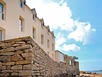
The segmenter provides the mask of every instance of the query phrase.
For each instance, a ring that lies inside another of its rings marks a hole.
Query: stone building
[[[55,55],[55,58],[58,63],[63,62],[64,62],[64,54],[61,52],[57,50],[55,52],[56,57]]]
[[[79,62],[78,61],[74,61],[77,59],[78,59],[78,58],[74,56],[74,57],[66,55],[61,52],[57,50],[55,52],[56,57],[55,55],[55,58],[56,62],[61,63],[61,62],[66,64],[68,66],[74,66],[78,68],[79,68]]]
[[[68,56],[64,54],[57,50],[56,52],[55,50],[55,37],[53,32],[51,31],[50,30],[49,26],[45,26],[44,21],[43,19],[39,19],[37,16],[36,10],[35,9],[31,9],[26,5],[26,1],[24,0],[0,0],[0,41],[0,77],[16,77],[14,76],[21,77],[63,77],[72,77],[75,75],[79,75],[79,62],[75,61],[76,57],[74,57]]]
[[[37,14],[35,10],[36,9],[31,9],[26,5],[26,1],[24,0],[0,0],[0,40],[5,40],[13,38],[28,36],[31,36],[40,47],[43,48],[44,51],[49,54],[50,58],[51,56],[54,61],[55,59],[55,37],[53,32],[51,32],[49,26],[45,26],[44,24],[44,20],[43,19],[39,19],[37,16]]]

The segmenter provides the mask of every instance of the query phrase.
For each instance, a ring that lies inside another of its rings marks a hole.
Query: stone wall
[[[75,71],[80,71],[76,69],[76,66],[69,66],[63,63],[58,63],[54,61],[39,47],[34,41],[31,37],[21,37],[23,38],[12,39],[10,40],[0,41],[0,77],[74,77],[74,75],[79,74]]]

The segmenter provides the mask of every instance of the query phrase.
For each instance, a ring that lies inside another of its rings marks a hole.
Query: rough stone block
[[[21,55],[26,59],[30,59],[31,60],[32,59],[32,55],[34,54],[31,53],[22,53]]]
[[[27,75],[25,76],[29,75],[32,75],[32,71],[28,70],[21,70],[23,71],[19,71],[19,76],[22,76]]]
[[[13,52],[7,52],[3,53],[4,52],[0,53],[0,56],[8,56],[16,54]]]
[[[15,41],[11,41],[10,44],[15,44]]]
[[[8,63],[4,63],[2,64],[7,66],[10,65],[14,65],[16,63],[14,62],[6,62]]]
[[[13,70],[3,70],[1,71],[5,73],[9,72],[13,72]]]
[[[15,51],[15,48],[13,47],[8,48],[8,47],[5,49],[0,50],[0,52],[9,52],[12,51],[10,52]]]
[[[0,67],[2,67],[2,63],[0,61]]]
[[[6,66],[2,66],[1,65],[0,70],[6,70]]]
[[[20,44],[14,44],[11,46],[15,47],[20,46]]]
[[[28,77],[33,77],[31,76],[25,76]]]
[[[26,53],[33,53],[32,49],[27,49],[23,51]]]
[[[32,68],[32,70],[35,70],[40,69],[35,65],[33,65]]]
[[[11,73],[11,76],[19,76],[19,73],[13,73],[15,72]]]
[[[24,65],[23,68],[23,70],[32,70],[32,65]]]
[[[10,70],[11,69],[11,65],[9,65],[5,67],[7,68],[5,69]]]
[[[10,68],[13,70],[21,70],[22,69],[22,65],[15,65]]]
[[[24,59],[18,54],[16,54],[12,56],[11,59],[13,61],[20,61]]]
[[[23,41],[18,41],[20,42],[16,42],[16,44],[25,44],[25,42]]]
[[[0,43],[0,47],[5,48],[10,47],[12,45],[9,43]]]
[[[0,61],[3,62],[10,62],[11,60],[11,56],[0,56]]]
[[[6,43],[0,43],[1,48],[2,47],[5,47],[6,45]]]
[[[0,73],[0,77],[5,77],[9,76],[9,73]]]
[[[30,48],[30,46],[28,45],[23,45],[25,46],[20,46],[15,48],[15,50],[22,50]]]
[[[24,52],[19,50],[16,52],[14,53],[16,54],[22,54]]]
[[[31,64],[33,62],[30,60],[26,60],[22,61],[17,61],[16,64]]]

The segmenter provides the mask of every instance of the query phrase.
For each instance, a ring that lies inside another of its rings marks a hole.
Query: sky
[[[101,37],[102,29],[102,9],[102,4],[101,6],[102,0],[25,0],[27,1],[27,5],[31,8],[35,8],[37,12],[37,16],[40,18],[43,18],[44,20],[45,25],[49,25],[52,31],[54,31],[56,38],[56,42],[55,49],[58,50],[59,50],[65,54],[72,56],[76,56],[80,59],[77,60],[80,62],[80,70],[88,71],[95,70],[102,70],[102,35]]]

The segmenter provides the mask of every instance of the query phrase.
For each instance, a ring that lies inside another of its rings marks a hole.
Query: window
[[[70,59],[69,61],[69,65],[72,65],[72,61]]]
[[[35,15],[33,13],[33,21],[35,19]]]
[[[0,3],[0,19],[3,19],[3,4]]]
[[[41,35],[41,43],[43,46],[44,42],[44,37],[45,36]]]
[[[54,50],[54,44],[52,42],[52,50]]]
[[[64,62],[64,58],[63,54],[59,54],[59,60],[60,62]]]
[[[23,7],[22,0],[20,0],[19,5],[21,8]]]
[[[33,33],[31,34],[33,34],[32,36],[35,40],[36,36],[36,30],[37,29],[33,28]]]
[[[20,17],[19,20],[19,31],[21,31],[22,33],[23,29],[23,22],[24,22],[23,18]]]
[[[49,42],[49,40],[47,40],[47,47],[49,48],[50,47]]]
[[[2,40],[2,30],[0,30],[0,40]]]
[[[5,38],[5,29],[1,27],[0,28],[0,40],[4,40]]]

